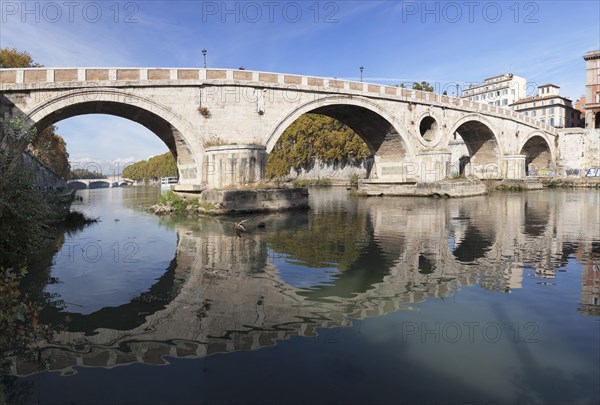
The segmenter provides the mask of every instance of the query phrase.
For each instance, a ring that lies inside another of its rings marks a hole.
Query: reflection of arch
[[[470,157],[470,163],[479,167],[474,174],[479,177],[498,177],[501,175],[499,162],[503,153],[499,143],[498,138],[492,129],[493,127],[489,121],[482,117],[476,114],[469,114],[457,121],[451,129],[450,134],[458,133],[464,141]]]
[[[43,323],[64,324],[67,330],[88,333],[92,333],[99,328],[121,330],[131,330],[145,323],[147,316],[165,308],[177,295],[181,286],[177,284],[176,272],[178,261],[174,258],[165,272],[149,290],[125,304],[115,307],[105,307],[95,312],[86,315],[78,313],[63,312],[53,306],[45,306],[41,315]],[[69,318],[69,322],[64,321]]]
[[[325,115],[338,120],[347,125],[359,135],[368,146],[372,153],[381,156],[393,156],[395,161],[407,156],[414,156],[414,151],[405,134],[399,133],[393,116],[375,103],[361,97],[332,96],[307,103],[299,107],[287,116],[275,126],[267,140],[267,152],[271,151],[285,130],[303,114],[310,113]]]
[[[193,162],[192,152],[190,148],[190,143],[184,137],[183,131],[193,136],[197,135],[190,124],[167,108],[155,102],[136,95],[115,90],[101,89],[97,88],[70,92],[52,99],[38,106],[29,113],[28,117],[39,131],[64,119],[87,114],[108,114],[131,120],[140,124],[148,129],[159,137],[173,153],[179,163],[186,164]]]
[[[455,258],[460,262],[469,263],[484,257],[491,248],[496,238],[495,228],[492,223],[488,222],[485,218],[474,220],[468,216],[466,210],[460,209],[460,213],[458,218],[462,221],[467,221],[466,227],[459,240],[458,240],[452,253]]]
[[[525,141],[520,150],[520,154],[526,156],[525,166],[528,173],[526,174],[530,174],[528,169],[530,164],[538,168],[545,168],[550,166],[553,160],[552,152],[548,142],[543,136],[538,133],[534,133]]]
[[[390,255],[384,248],[379,240],[374,236],[374,225],[369,215],[365,223],[367,234],[361,244],[361,249],[355,260],[350,263],[348,268],[336,274],[335,279],[321,285],[315,286],[307,291],[299,291],[297,294],[306,298],[311,301],[318,301],[327,300],[327,297],[335,297],[335,299],[350,299],[361,293],[365,293],[370,290],[376,285],[384,282],[384,278],[389,275],[396,259],[403,253],[395,251]],[[340,247],[330,243],[329,246],[324,246],[320,249],[332,249],[329,257],[334,258],[334,254]]]

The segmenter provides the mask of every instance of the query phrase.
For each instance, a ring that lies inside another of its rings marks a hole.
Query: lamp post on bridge
[[[363,74],[364,66],[360,66],[360,81],[363,82]]]
[[[202,51],[201,51],[203,56],[204,68],[206,69],[207,66],[206,61],[206,57],[207,51],[206,49],[202,49]]]

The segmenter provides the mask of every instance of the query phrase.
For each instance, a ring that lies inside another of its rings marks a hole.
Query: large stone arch
[[[116,116],[134,121],[147,128],[162,140],[176,158],[181,178],[188,179],[193,182],[199,175],[200,165],[195,162],[194,140],[200,138],[192,126],[184,119],[166,107],[154,101],[135,94],[113,89],[94,88],[66,92],[50,98],[29,111],[24,112],[28,121],[31,126],[41,130],[62,120],[76,116],[90,114],[106,114]]]
[[[457,132],[464,142],[469,155],[469,166],[465,173],[480,178],[502,178],[501,159],[504,154],[502,145],[494,126],[489,120],[478,114],[468,114],[457,120],[450,128],[449,134],[451,138]],[[451,162],[454,164],[460,165],[465,162]]]
[[[526,172],[528,175],[535,174],[530,171],[532,170],[550,168],[555,160],[555,152],[553,149],[553,143],[548,138],[546,134],[540,131],[534,131],[521,143],[518,154],[525,155],[525,162]]]
[[[278,140],[286,129],[303,114],[310,113],[325,115],[337,119],[352,128],[365,142],[373,154],[384,160],[392,160],[396,161],[415,156],[414,146],[410,143],[408,135],[397,130],[402,127],[397,123],[395,117],[380,106],[373,102],[362,97],[338,96],[330,96],[309,102],[295,109],[282,120],[278,122],[270,133],[266,143],[266,149],[268,153],[272,150]]]

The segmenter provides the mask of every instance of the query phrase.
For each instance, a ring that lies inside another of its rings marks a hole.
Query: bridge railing
[[[207,82],[232,82],[250,85],[258,83],[265,86],[275,86],[287,88],[305,88],[327,92],[341,92],[355,94],[363,94],[370,97],[399,98],[405,101],[419,103],[437,103],[476,112],[483,112],[502,116],[541,128],[551,133],[556,133],[555,128],[534,119],[508,109],[439,94],[374,83],[361,82],[332,78],[244,70],[183,68],[107,68],[103,67],[87,68],[42,68],[0,69],[0,89],[7,90],[23,86],[53,83],[75,88],[77,83],[88,82],[98,85],[114,84],[131,85],[133,81],[145,85],[167,81],[173,84],[201,84]]]

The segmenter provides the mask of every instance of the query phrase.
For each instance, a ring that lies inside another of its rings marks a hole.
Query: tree
[[[70,165],[68,159],[69,155],[66,150],[66,143],[62,137],[55,133],[56,128],[58,127],[52,126],[43,130],[33,141],[30,147],[32,154],[44,163],[53,169],[55,173],[64,179],[68,179],[70,172]]]
[[[299,170],[303,168],[308,169],[318,161],[334,165],[341,164],[356,163],[368,157],[371,153],[368,147],[360,137],[351,129],[341,122],[332,118],[316,114],[305,114],[290,125],[282,135],[269,155],[266,168],[266,174],[267,178],[283,177],[288,175],[292,169]]]
[[[140,161],[126,167],[122,173],[122,177],[129,178],[133,180],[142,180],[147,181],[151,179],[157,180],[162,177],[174,177],[178,174],[176,161],[171,152],[167,152],[164,154],[153,157],[146,161]]]
[[[55,171],[60,176],[64,179],[68,178],[70,171],[70,165],[68,161],[68,155],[64,139],[55,133],[56,127],[52,126],[40,132],[33,140],[30,146],[31,153]],[[38,67],[42,66],[34,61],[27,51],[19,51],[13,48],[2,48],[0,51],[0,68],[17,68]]]
[[[93,172],[86,169],[75,169],[71,171],[70,176],[71,179],[102,179],[107,178],[106,176],[101,173]]]
[[[33,59],[28,52],[24,51],[19,51],[13,48],[0,48],[0,68],[17,68],[38,67],[43,66],[33,61]]]
[[[413,82],[412,87],[415,90],[417,90],[429,92],[434,92],[434,88],[431,84],[426,81],[422,81],[421,83],[415,82]]]

